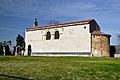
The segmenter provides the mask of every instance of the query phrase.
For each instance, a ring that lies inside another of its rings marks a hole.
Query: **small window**
[[[51,36],[50,32],[47,32],[46,36],[46,40],[50,40]]]
[[[54,39],[59,39],[60,35],[59,36],[59,31],[55,31],[55,35]]]
[[[86,26],[84,26],[84,29],[86,29]]]

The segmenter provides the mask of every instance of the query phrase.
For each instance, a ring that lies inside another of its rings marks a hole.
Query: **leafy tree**
[[[5,55],[11,55],[10,49],[9,45],[5,45]]]
[[[3,55],[4,54],[3,49],[3,45],[0,41],[0,55]]]
[[[16,39],[17,45],[18,46],[23,46],[24,42],[24,39],[19,33]]]
[[[16,43],[18,56],[19,55],[21,55],[21,51],[24,50],[25,50],[25,42],[23,37],[19,34],[18,35],[16,39]]]
[[[11,43],[11,41],[3,41],[5,42],[0,42],[0,55],[3,55],[4,53],[5,50],[5,55],[11,55],[10,47]],[[4,50],[4,51],[3,52],[3,50]]]
[[[4,41],[3,46],[4,44],[5,51],[5,55],[11,55],[10,47],[11,43],[11,41]]]

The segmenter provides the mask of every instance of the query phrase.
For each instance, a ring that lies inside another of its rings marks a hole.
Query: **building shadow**
[[[9,78],[10,79],[11,78],[17,80],[15,79],[27,80],[32,80],[34,79],[29,79],[21,77],[12,76],[4,74],[0,74],[1,77]]]

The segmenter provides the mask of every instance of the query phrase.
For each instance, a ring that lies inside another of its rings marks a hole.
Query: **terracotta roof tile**
[[[33,26],[33,28],[38,29],[39,28],[44,29],[49,27],[50,26],[62,26],[70,24],[80,23],[85,22],[96,21],[94,19],[91,19],[87,20],[82,20],[76,21],[68,22],[57,24],[51,24],[43,26]],[[29,29],[33,29],[31,28],[26,28]]]
[[[91,19],[89,20],[81,20],[77,21],[67,22],[59,24],[51,24],[47,26],[56,26],[61,25],[72,24],[84,22],[89,22],[94,20],[95,19]]]
[[[94,31],[93,30],[92,35],[99,35],[111,37],[111,35],[107,34],[103,33],[105,32],[98,31]]]

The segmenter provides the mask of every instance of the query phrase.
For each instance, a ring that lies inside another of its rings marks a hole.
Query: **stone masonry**
[[[101,56],[110,56],[110,39],[111,35],[103,33],[103,32],[98,31],[94,31],[92,34],[92,56],[100,57]]]

